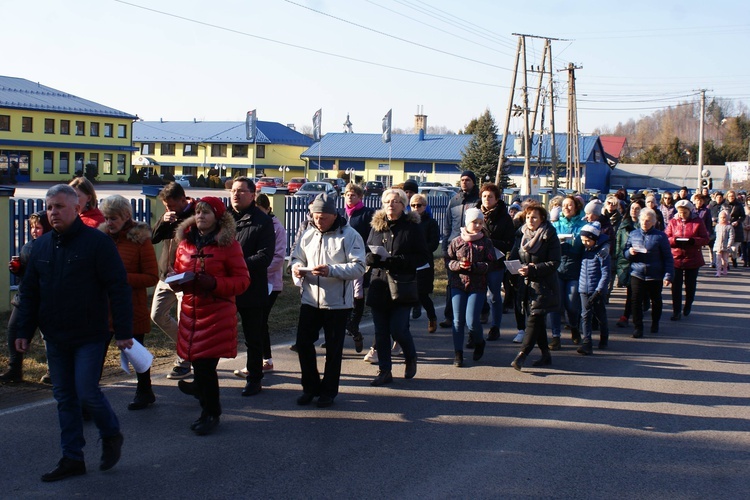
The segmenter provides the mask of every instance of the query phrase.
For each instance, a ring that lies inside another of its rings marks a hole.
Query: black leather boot
[[[541,358],[536,361],[532,363],[532,366],[546,366],[551,365],[551,355],[549,350],[545,350],[547,351],[542,351],[542,355]]]
[[[149,405],[154,403],[156,399],[151,386],[150,369],[145,372],[137,374],[138,383],[137,384],[136,393],[133,401],[127,406],[128,410],[141,410],[147,408]]]
[[[527,356],[523,351],[520,351],[514,360],[511,364],[512,367],[518,371],[521,371]]]
[[[9,364],[8,370],[1,374],[0,375],[0,383],[8,383],[21,382],[23,378],[23,360],[24,358],[23,354],[16,351],[17,352],[11,352],[11,358]]]
[[[581,341],[581,337],[580,330],[577,328],[572,328],[571,331],[571,337],[573,344],[578,345],[579,345]]]

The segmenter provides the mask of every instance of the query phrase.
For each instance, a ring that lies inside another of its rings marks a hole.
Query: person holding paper
[[[192,362],[195,382],[178,381],[178,386],[182,392],[196,397],[200,401],[201,415],[190,427],[197,435],[209,434],[219,425],[221,411],[218,376],[216,369],[220,358],[234,358],[237,354],[237,309],[234,298],[243,293],[251,284],[241,245],[235,239],[235,222],[222,201],[215,197],[204,197],[196,204],[194,216],[186,220],[178,227],[176,238],[179,243],[176,254],[174,268],[176,273],[193,272],[194,278],[186,283],[170,283],[174,290],[184,293],[180,311],[178,349],[180,357]]]
[[[672,301],[673,313],[670,319],[674,321],[680,320],[683,314],[687,317],[691,311],[695,296],[699,269],[705,265],[702,249],[709,241],[709,234],[702,219],[695,212],[695,208],[691,202],[686,199],[681,199],[675,204],[677,215],[669,221],[666,230],[666,234],[669,240],[674,263],[675,270],[672,288]],[[683,309],[682,298],[683,281],[685,288],[685,301]]]
[[[371,307],[375,332],[379,371],[377,376],[371,383],[374,387],[392,383],[391,337],[403,348],[405,362],[404,378],[409,379],[416,375],[417,367],[417,354],[413,339],[408,327],[410,311],[417,301],[410,303],[395,302],[391,295],[387,273],[399,275],[414,276],[417,268],[427,263],[429,259],[424,236],[419,226],[420,218],[417,212],[404,213],[408,200],[404,191],[397,189],[387,189],[381,197],[383,208],[374,214],[371,231],[367,241],[368,247],[381,246],[385,248],[390,256],[384,259],[379,255],[367,253],[367,264],[372,270],[372,278],[365,303]]]
[[[48,218],[53,230],[39,237],[32,250],[20,290],[21,299],[18,306],[18,336],[15,343],[18,351],[25,353],[37,326],[45,335],[48,362],[61,432],[62,457],[56,468],[42,476],[42,481],[51,482],[86,473],[83,449],[85,442],[83,429],[82,406],[88,410],[97,426],[102,443],[100,470],[109,470],[120,460],[123,439],[117,417],[99,386],[102,362],[110,336],[109,320],[110,314],[117,348],[131,348],[133,316],[132,296],[124,265],[112,240],[101,232],[84,224],[78,215],[80,208],[78,195],[72,187],[59,183],[46,192],[46,207]]]
[[[302,395],[296,400],[300,406],[309,405],[317,397],[317,406],[321,408],[330,407],[338,394],[346,326],[354,301],[354,282],[365,274],[365,254],[364,243],[358,232],[346,223],[345,219],[337,214],[334,199],[321,192],[309,207],[312,217],[312,226],[303,233],[293,251],[290,262],[292,274],[301,289],[301,301],[296,342],[301,372]],[[326,349],[325,367],[322,379],[318,370],[315,343],[319,338],[321,328],[324,332]]]
[[[486,343],[483,337],[480,315],[487,293],[487,274],[495,265],[496,260],[494,244],[484,231],[484,217],[480,208],[473,208],[466,211],[465,217],[466,223],[459,236],[450,243],[448,249],[448,266],[451,272],[449,281],[454,314],[453,328],[454,366],[462,367],[464,362],[463,355],[464,327],[468,326],[469,334],[474,340],[473,361],[479,361],[483,355]]]
[[[132,290],[133,316],[133,336],[140,344],[144,344],[145,334],[151,331],[150,311],[147,294],[147,288],[154,286],[158,283],[158,267],[155,253],[151,240],[151,230],[147,223],[133,221],[132,216],[132,208],[130,202],[120,195],[112,195],[101,201],[100,208],[106,222],[98,228],[111,237],[115,244],[126,270],[128,283]],[[137,373],[137,385],[134,399],[128,406],[128,410],[142,410],[155,402],[155,396],[152,389],[150,369],[142,373]]]
[[[561,259],[561,245],[554,227],[548,220],[548,211],[540,205],[530,204],[524,209],[525,223],[516,235],[516,239],[511,254],[511,260],[520,260],[524,265],[519,272],[521,278],[518,292],[527,318],[522,350],[518,354],[511,364],[514,369],[521,371],[527,357],[533,349],[536,343],[542,352],[541,358],[534,362],[532,366],[546,366],[551,364],[551,359],[546,326],[546,315],[560,307],[560,290],[557,270]]]
[[[641,198],[634,198],[629,206],[617,231],[615,244],[616,274],[619,286],[626,288],[626,298],[623,313],[615,325],[618,327],[623,328],[627,326],[632,313],[632,290],[630,283],[631,264],[624,254],[624,249],[631,232],[638,228],[638,220],[640,212],[645,206],[645,201]]]
[[[658,333],[663,304],[662,299],[662,292],[663,286],[670,286],[674,270],[674,263],[668,239],[665,233],[656,229],[657,215],[653,209],[645,208],[639,214],[639,228],[631,232],[623,252],[624,257],[631,263],[631,278],[633,319],[634,329],[633,338],[643,338],[643,311],[644,297],[649,296],[651,303],[651,333]]]

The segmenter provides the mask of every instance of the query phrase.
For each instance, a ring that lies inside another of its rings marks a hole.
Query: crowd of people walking
[[[321,193],[309,203],[309,218],[296,235],[287,268],[301,297],[294,349],[298,355],[302,390],[296,404],[330,407],[338,396],[345,339],[351,335],[357,354],[365,348],[360,323],[368,305],[375,331],[372,346],[364,359],[378,366],[372,387],[394,383],[394,352],[403,355],[405,380],[416,377],[419,352],[409,324],[425,311],[428,334],[436,333],[439,321],[433,300],[436,250],[446,266],[446,316],[439,326],[451,329],[453,366],[465,367],[464,349],[472,349],[472,362],[481,362],[489,341],[500,340],[503,312],[514,312],[517,334],[511,339],[522,346],[510,365],[520,371],[536,345],[542,353],[532,366],[552,366],[552,351],[562,349],[565,325],[571,330],[570,341],[584,357],[594,353],[594,332],[599,331],[598,350],[611,347],[606,308],[615,287],[625,289],[625,305],[616,327],[633,326],[632,338],[644,337],[645,314],[650,311],[649,333],[659,333],[665,287],[671,287],[672,321],[682,321],[693,312],[700,268],[706,265],[703,248],[708,246],[716,277],[726,277],[741,257],[745,268],[749,263],[750,203],[741,192],[689,194],[687,188],[662,194],[618,191],[602,200],[572,195],[554,197],[546,207],[533,198],[505,203],[500,189],[490,182],[479,187],[473,171],[460,174],[460,190],[449,202],[441,230],[415,181],[383,191],[380,210],[364,207],[362,187],[352,183],[344,189],[344,211],[338,212],[333,198]],[[245,367],[233,372],[245,380],[242,397],[261,394],[263,377],[274,370],[268,317],[282,289],[287,235],[266,194],[257,194],[252,178],[234,178],[228,207],[216,197],[188,198],[180,185],[171,182],[158,194],[165,211],[153,227],[134,221],[129,201],[117,194],[98,201],[93,184],[82,178],[51,188],[46,195],[47,210],[29,217],[30,241],[8,267],[22,279],[8,327],[9,368],[0,375],[2,383],[23,380],[23,358],[38,327],[46,343],[50,377],[60,416],[63,459],[41,480],[53,481],[84,473],[82,420],[91,414],[102,437],[102,471],[118,463],[123,440],[116,415],[98,386],[105,356],[112,339],[121,350],[144,343],[153,323],[175,342],[176,357],[167,378],[176,380],[180,391],[199,400],[201,414],[189,427],[198,436],[215,431],[222,415],[217,367],[220,358],[236,358],[239,316],[247,350]],[[150,370],[137,373],[135,395],[127,410],[145,410],[156,402]],[[316,343],[324,332],[325,365],[322,376],[318,369]],[[85,318],[75,306],[83,300],[90,309]],[[149,306],[147,288],[155,287]],[[161,242],[158,258],[153,247]]]

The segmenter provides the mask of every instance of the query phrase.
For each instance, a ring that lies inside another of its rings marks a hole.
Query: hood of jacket
[[[371,224],[371,227],[380,232],[386,231],[388,228],[388,219],[385,210],[381,209],[376,212],[373,216]],[[420,216],[415,210],[410,212],[404,212],[399,220],[404,219],[408,222],[418,224],[422,221]]]
[[[224,247],[229,246],[235,241],[236,227],[234,219],[228,210],[218,221],[218,226],[219,230],[214,239],[218,246]],[[190,231],[197,231],[195,224],[195,214],[182,222],[178,227],[175,234],[176,241],[179,242],[187,238]]]
[[[151,238],[151,230],[148,224],[141,222],[131,220],[131,221],[126,222],[121,231],[114,235],[109,232],[106,223],[99,225],[98,229],[116,239],[122,237],[122,233],[124,233],[125,237],[130,241],[140,245]]]

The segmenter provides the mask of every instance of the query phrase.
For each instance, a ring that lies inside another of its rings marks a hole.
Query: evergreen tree
[[[494,119],[489,110],[485,110],[484,114],[470,123],[473,136],[466,149],[462,152],[461,169],[474,171],[480,185],[487,175],[494,183],[500,154],[500,143],[497,138],[497,129]],[[501,173],[501,179],[500,188],[506,188],[509,182],[508,167],[504,167]]]

